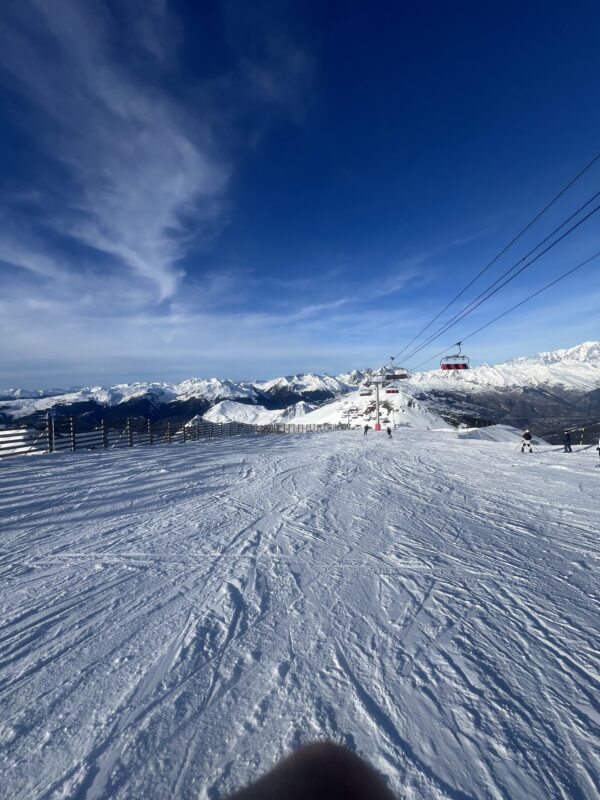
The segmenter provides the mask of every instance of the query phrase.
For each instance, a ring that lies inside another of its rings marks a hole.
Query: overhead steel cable
[[[401,350],[394,358],[395,359],[401,355],[451,306],[489,269],[556,203],[600,158],[600,151],[559,191],[559,192],[544,208],[540,210],[532,220],[517,234],[513,238],[492,260],[479,271],[464,288],[437,313]]]
[[[483,325],[461,338],[461,343],[471,338],[486,328],[543,292],[555,285],[600,256],[600,250],[594,254],[547,284],[529,295],[525,298]],[[413,370],[438,358],[447,352],[448,348],[445,349],[414,366]]]
[[[410,359],[428,345],[462,320],[532,265],[593,215],[600,210],[600,203],[581,219],[558,237],[519,269],[511,275],[510,274],[521,261],[506,271],[499,278],[472,301],[464,307],[424,342],[414,349],[406,356],[406,360]],[[581,211],[589,202],[588,200],[571,218]],[[532,253],[539,248],[541,242],[529,252]],[[563,222],[551,235],[564,226]],[[506,280],[498,284],[505,276]],[[542,241],[547,241],[547,237]]]
[[[467,309],[489,291],[495,287],[501,280],[515,270],[534,253],[563,228],[583,211],[589,205],[600,196],[600,190],[593,195],[575,211],[558,225],[552,231],[530,250],[511,267],[503,273],[492,283],[464,307],[461,311]],[[454,317],[449,318],[448,323],[457,317],[462,312],[457,312]]]

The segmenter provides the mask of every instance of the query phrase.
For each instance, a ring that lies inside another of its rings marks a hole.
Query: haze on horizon
[[[212,376],[249,379],[312,371],[333,374],[378,364],[405,345],[600,149],[600,52],[596,44],[600,7],[585,3],[572,7],[510,2],[497,7],[468,1],[452,8],[439,0],[413,8],[399,4],[379,9],[312,2],[171,2],[93,3],[89,0],[25,0],[4,9],[0,40],[0,147],[3,183],[0,237],[0,385],[37,388]],[[474,365],[576,345],[597,337],[600,288],[597,261],[472,339],[468,350]],[[455,341],[598,250],[598,222],[595,217],[419,357],[419,361]],[[599,188],[600,162],[489,271],[493,280]],[[464,297],[467,301],[483,288],[483,281]]]

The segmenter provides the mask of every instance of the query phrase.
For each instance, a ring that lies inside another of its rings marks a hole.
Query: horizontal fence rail
[[[65,451],[74,452],[82,450],[109,450],[120,448],[192,442],[207,439],[219,439],[237,436],[249,436],[271,434],[286,434],[315,433],[348,428],[348,425],[279,423],[264,425],[254,425],[243,423],[210,423],[195,418],[185,423],[162,422],[157,423],[145,418],[131,417],[121,420],[91,424],[88,420],[74,416],[56,417],[49,415],[34,426],[0,429],[0,459],[10,456],[55,453]]]

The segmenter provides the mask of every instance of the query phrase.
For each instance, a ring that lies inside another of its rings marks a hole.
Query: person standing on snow
[[[365,424],[364,427],[364,435],[366,436],[368,433],[369,428],[368,424]]]
[[[388,426],[386,429],[387,434],[389,439],[392,439],[392,431],[390,427]]]
[[[564,448],[564,452],[567,453],[567,452],[572,453],[571,440],[570,433],[571,432],[567,431],[564,434],[563,440]]]
[[[525,448],[528,447],[528,452],[532,453],[532,435],[527,428],[523,434],[522,440],[522,444],[521,453],[525,452]]]

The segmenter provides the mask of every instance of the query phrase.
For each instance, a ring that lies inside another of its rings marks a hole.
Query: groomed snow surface
[[[0,784],[5,798],[218,798],[249,781],[301,743],[327,738],[342,742],[370,760],[401,798],[435,798],[597,798],[600,707],[598,627],[598,536],[600,521],[598,453],[592,448],[565,454],[547,445],[522,456],[515,444],[457,438],[455,432],[399,429],[390,442],[385,435],[353,431],[234,439],[113,452],[14,458],[0,463],[2,531],[0,657]]]

